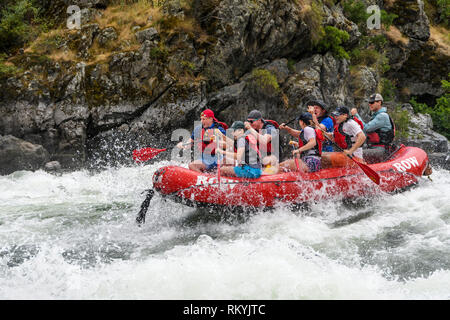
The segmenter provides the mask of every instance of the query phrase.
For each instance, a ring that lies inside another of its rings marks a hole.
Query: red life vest
[[[258,143],[256,138],[251,134],[248,134],[245,138],[246,142],[245,153],[245,162],[246,164],[250,164],[250,148],[255,151],[256,151],[257,155],[257,164],[260,164],[261,162],[261,154],[258,147]]]
[[[277,129],[279,128],[279,124],[274,120],[263,119],[263,126],[261,130],[266,128],[268,125],[272,125]],[[271,155],[272,151],[272,143],[270,142],[269,141],[265,147],[267,154],[267,155]],[[259,139],[258,142],[258,148],[260,147],[259,144]],[[281,155],[280,151],[279,154],[280,155]]]
[[[316,144],[314,147],[314,154],[310,154],[308,155],[315,156],[321,156],[322,152],[322,142],[324,141],[324,137],[322,132],[321,130],[317,128],[318,129],[314,129],[316,134]],[[304,130],[302,130],[299,136],[299,141],[298,139],[299,147],[299,148],[307,144],[308,142],[304,137]],[[303,152],[302,153],[301,157],[303,157],[304,152]],[[308,150],[304,151],[308,151],[310,150]]]
[[[373,132],[367,134],[367,144],[369,147],[380,146],[385,147],[385,148],[391,145],[395,137],[395,125],[392,119],[389,114],[388,114],[390,122],[392,127],[391,130],[385,132],[378,129]]]
[[[345,121],[339,124],[335,124],[334,131],[334,139],[336,144],[340,147],[345,150],[351,148],[352,145],[351,136],[347,134],[343,131],[343,124],[350,120],[353,120],[358,123],[362,130],[364,128],[363,124],[360,120],[355,117],[350,117],[352,118],[349,118]]]
[[[225,130],[229,128],[228,127],[225,123],[221,122],[213,122],[214,126],[215,127],[206,129],[202,127],[201,133],[200,140],[198,144],[198,149],[204,154],[205,150],[211,154],[211,155],[215,155],[216,143],[215,144],[214,134],[214,130],[219,128],[221,127],[225,129]],[[205,134],[206,132],[206,136],[205,138]],[[225,126],[226,128],[223,127]]]
[[[249,155],[250,149],[251,149],[255,151],[257,155],[257,163],[259,164],[261,161],[261,154],[258,147],[258,143],[256,138],[251,134],[248,134],[245,138],[245,143],[246,141],[245,147],[245,151],[244,158],[245,164],[249,164],[250,160],[250,153]],[[235,140],[234,143],[234,151],[236,154],[237,150],[237,140]]]

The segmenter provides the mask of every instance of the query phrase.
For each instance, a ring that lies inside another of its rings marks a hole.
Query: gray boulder
[[[10,135],[0,136],[0,174],[4,175],[12,173],[19,170],[36,170],[42,167],[47,161],[48,163],[50,157],[48,151],[43,146],[34,144]]]
[[[157,40],[159,39],[159,35],[157,30],[155,28],[151,27],[152,28],[148,28],[141,31],[136,32],[136,36],[137,40],[141,43],[145,42],[146,40],[150,41]]]

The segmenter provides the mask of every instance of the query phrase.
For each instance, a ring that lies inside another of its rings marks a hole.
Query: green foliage
[[[395,97],[396,88],[394,84],[388,79],[386,78],[382,78],[381,81],[380,86],[381,84],[381,93],[384,99],[384,101],[390,101],[394,99]]]
[[[294,67],[296,63],[296,61],[291,59],[289,59],[287,65],[289,71],[293,72],[295,68]]]
[[[21,0],[13,4],[9,5],[6,9],[2,10],[0,14],[0,52],[5,52],[11,48],[16,48],[27,42],[33,35],[33,30],[32,25],[38,17],[38,9],[33,4],[31,0]]]
[[[4,79],[12,76],[18,73],[19,71],[19,69],[14,65],[6,64],[5,62],[5,58],[6,58],[4,54],[0,54],[0,79]]]
[[[442,87],[445,91],[444,95],[438,98],[434,107],[430,107],[424,103],[418,103],[413,97],[410,101],[411,105],[412,105],[415,112],[421,113],[425,113],[430,114],[433,121],[433,129],[443,135],[448,139],[450,139],[450,82],[446,80],[442,80]],[[450,79],[450,74],[448,76]]]
[[[151,48],[149,54],[149,55],[152,59],[161,60],[163,61],[166,60],[169,54],[168,50],[167,49],[164,45],[159,45],[161,46],[156,46]]]
[[[364,24],[365,24],[367,20],[370,16],[371,15],[366,12],[366,5],[361,1],[350,0],[346,0],[342,2],[342,4],[344,13],[347,18],[355,23],[360,27]]]
[[[369,42],[375,46],[377,50],[382,50],[387,42],[386,36],[383,34],[379,34],[381,35],[377,35],[370,37],[369,38]]]
[[[384,10],[380,10],[381,17],[380,18],[381,22],[385,27],[388,31],[393,22],[393,21],[399,16],[393,13],[389,13]]]
[[[251,83],[262,93],[268,96],[272,96],[278,94],[281,90],[278,83],[277,79],[275,75],[269,71],[264,69],[254,69],[251,74]]]
[[[402,110],[400,106],[397,106],[390,114],[395,124],[396,131],[396,135],[397,137],[406,138],[409,136],[409,129],[411,125],[410,118],[408,111],[404,110]]]
[[[440,19],[445,26],[450,27],[450,0],[437,0],[437,4],[438,10],[440,13]]]
[[[323,38],[319,42],[317,46],[319,51],[324,52],[330,51],[336,56],[340,58],[344,58],[350,60],[350,56],[346,51],[341,45],[349,40],[350,37],[348,33],[345,31],[332,26],[326,26],[324,30],[325,30],[325,34]]]
[[[323,10],[322,1],[312,1],[310,10],[305,11],[303,19],[309,27],[310,31],[311,43],[314,48],[319,42],[325,34],[324,28],[323,28],[322,24],[325,14]]]

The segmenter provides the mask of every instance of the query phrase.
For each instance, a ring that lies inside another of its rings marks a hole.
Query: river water
[[[165,161],[150,165],[117,168],[94,172],[78,171],[56,175],[40,171],[35,172],[21,171],[0,178],[0,299],[383,299],[450,299],[450,171],[435,169],[431,180],[423,179],[417,188],[395,195],[386,195],[353,203],[327,201],[294,212],[282,207],[269,212],[259,212],[248,217],[220,217],[216,213],[192,208],[155,196],[148,211],[146,222],[141,228],[134,221],[145,195],[140,193],[151,186],[152,175],[160,166],[170,164]]]

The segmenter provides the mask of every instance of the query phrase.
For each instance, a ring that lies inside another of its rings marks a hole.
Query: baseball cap
[[[243,122],[241,121],[235,121],[231,126],[231,128],[235,130],[240,129],[245,129],[245,126]]]
[[[334,116],[338,116],[344,114],[345,114],[349,115],[350,113],[348,108],[344,106],[340,106],[335,109],[335,111],[331,114]]]
[[[307,102],[306,106],[315,106],[315,105],[319,106],[326,111],[328,110],[328,107],[326,103],[320,100],[312,100]]]
[[[311,113],[307,112],[305,112],[303,113],[296,118],[297,121],[301,120],[306,123],[309,123],[310,120],[312,120],[312,116]]]
[[[217,120],[214,115],[214,113],[211,109],[207,109],[205,110],[201,113],[201,117],[206,117],[213,118],[216,122]]]
[[[369,97],[368,102],[371,103],[375,102],[376,101],[383,101],[383,98],[381,94],[375,93],[377,94],[373,94]]]
[[[248,114],[247,119],[251,119],[256,120],[262,119],[262,113],[260,111],[256,110],[253,110]]]

